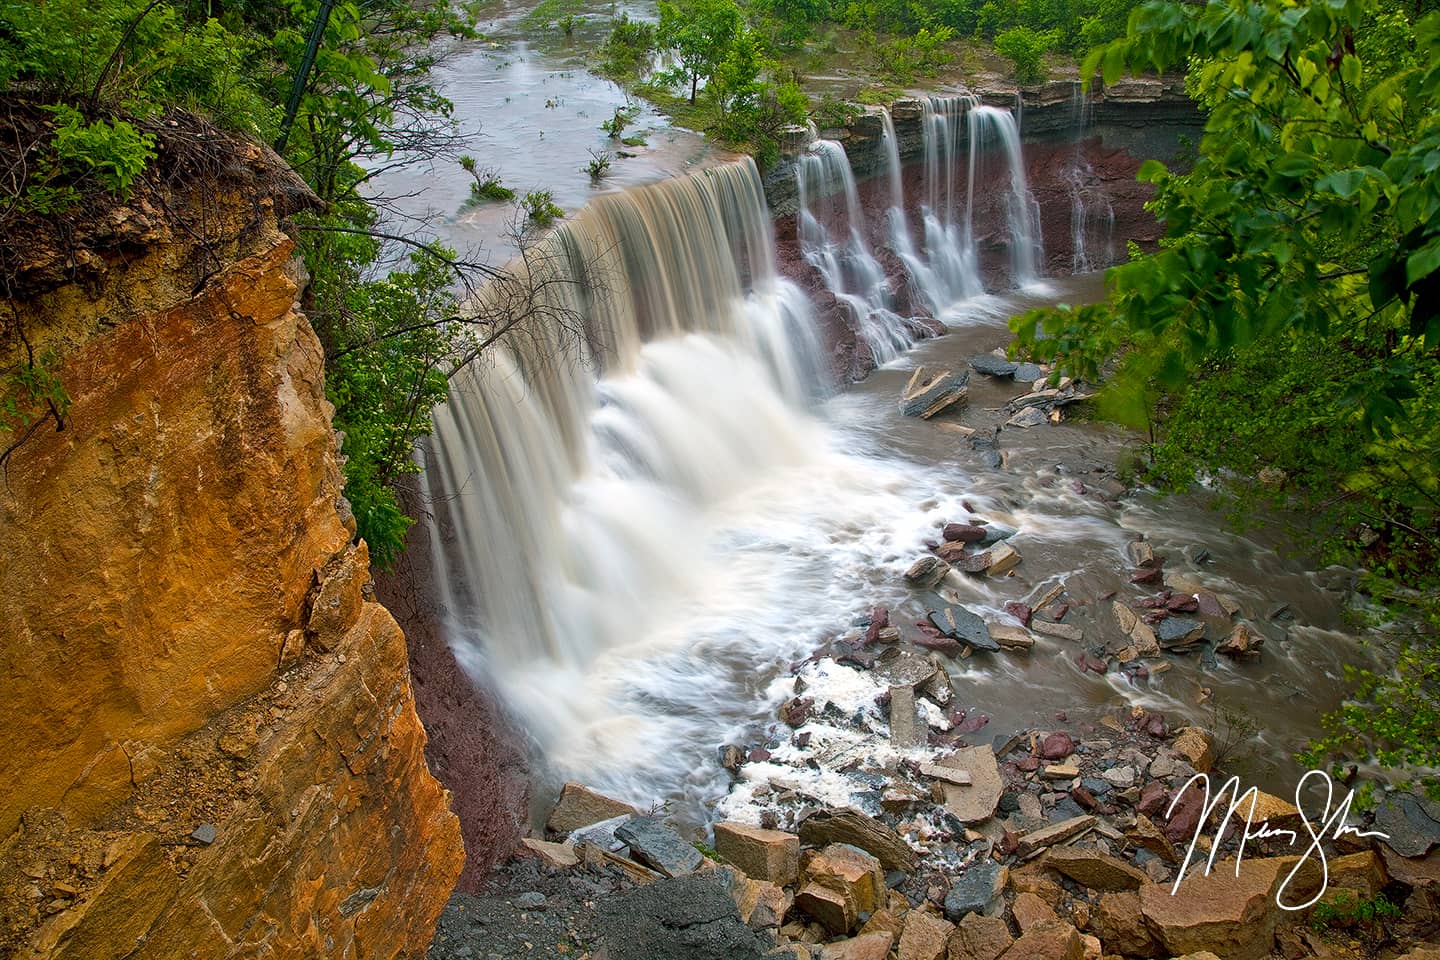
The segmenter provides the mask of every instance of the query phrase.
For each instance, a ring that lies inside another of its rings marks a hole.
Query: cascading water
[[[922,137],[925,156],[926,202],[922,208],[925,254],[933,283],[925,292],[937,306],[977,296],[984,292],[973,237],[956,222],[955,176],[958,159],[957,148],[962,120],[975,101],[972,96],[931,97],[922,105]]]
[[[449,401],[436,412],[427,481],[439,521],[437,562],[451,627],[475,665],[482,649],[501,666],[526,663],[540,653],[560,664],[577,665],[642,630],[659,597],[682,595],[686,585],[686,513],[732,491],[757,470],[811,456],[816,441],[801,408],[821,385],[808,302],[798,288],[776,276],[768,213],[754,165],[748,161],[598,199],[551,236],[530,269],[553,307],[575,318],[584,331],[547,323],[493,350],[494,359],[472,364],[455,377]]]
[[[1079,274],[1102,268],[1113,261],[1114,209],[1106,193],[1092,188],[1097,179],[1094,169],[1085,156],[1083,142],[1091,121],[1090,102],[1081,83],[1076,80],[1073,97],[1072,124],[1074,128],[1074,147],[1070,161],[1064,173],[1071,199],[1072,272]],[[1098,250],[1098,255],[1092,256],[1092,250]]]
[[[968,109],[969,153],[966,214],[964,233],[966,244],[974,248],[973,228],[974,212],[977,202],[977,179],[982,190],[986,187],[983,169],[987,155],[988,139],[992,134],[999,140],[1005,159],[1010,188],[1004,195],[1006,218],[1008,224],[1012,278],[1018,286],[1034,284],[1039,278],[1039,264],[1043,255],[1039,206],[1027,187],[1018,123],[1013,114],[1001,108],[981,105]]]
[[[852,311],[860,332],[878,365],[886,362],[914,343],[914,333],[907,320],[896,312],[890,281],[865,240],[858,192],[851,166],[841,143],[818,139],[800,159],[796,172],[799,201],[798,228],[803,256],[821,273],[830,292]]]
[[[905,200],[898,140],[892,116],[888,109],[881,108],[881,114],[887,178],[890,186],[891,200],[887,213],[890,245],[905,266],[913,288],[924,299],[932,314],[937,314],[954,299],[952,293],[943,286],[937,273],[915,247],[905,209]]]

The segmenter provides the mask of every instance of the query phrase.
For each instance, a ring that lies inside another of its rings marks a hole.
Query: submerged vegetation
[[[1242,6],[1213,0],[1203,6],[1158,1],[1140,9],[1126,37],[1090,55],[1083,73],[1115,80],[1126,70],[1189,68],[1188,88],[1210,114],[1197,161],[1187,174],[1150,160],[1140,174],[1157,188],[1151,207],[1168,231],[1160,251],[1111,270],[1108,302],[1083,308],[1034,311],[1014,324],[1026,349],[1089,378],[1119,356],[1103,408],[1113,417],[1150,430],[1155,439],[1148,477],[1164,487],[1187,488],[1199,474],[1216,477],[1241,508],[1270,501],[1298,511],[1323,561],[1360,565],[1393,670],[1354,670],[1356,696],[1328,720],[1330,732],[1303,759],[1372,757],[1415,772],[1440,765],[1440,163],[1440,14],[1381,0],[1335,0],[1298,6],[1278,0]]]

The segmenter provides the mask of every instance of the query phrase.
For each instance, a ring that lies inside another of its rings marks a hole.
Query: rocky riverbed
[[[1244,769],[1253,729],[1227,713],[1204,725],[1115,697],[1111,709],[1054,712],[1044,727],[997,730],[957,678],[977,658],[1027,659],[1058,645],[1081,671],[1130,686],[1200,658],[1253,661],[1284,622],[1282,604],[1263,610],[1216,590],[1141,536],[1125,547],[1129,568],[1110,588],[1046,583],[987,618],[965,606],[972,582],[1010,579],[1026,563],[1014,530],[988,516],[966,511],[943,525],[903,575],[927,615],[908,623],[877,605],[771,683],[777,714],[738,742],[717,745],[716,761],[733,779],[705,831],[661,808],[642,811],[577,784],[567,784],[546,824],[477,898],[456,897],[441,924],[430,957],[579,956],[597,958],[791,957],[800,960],[946,960],[1045,957],[1427,957],[1424,945],[1440,939],[1440,806],[1399,792],[1347,822],[1387,840],[1319,827],[1354,781],[1335,784],[1336,797],[1304,793],[1305,820],[1292,800],[1258,791],[1227,824],[1204,796]],[[996,468],[1005,464],[1004,431],[1044,430],[1066,417],[1090,390],[996,354],[973,356],[966,371],[932,371],[926,382],[1014,382],[1011,401],[946,421],[945,408],[965,402],[963,383],[941,407],[923,405],[938,430]],[[1117,505],[1131,494],[1112,472],[1069,480],[1075,493]],[[1329,839],[1305,858],[1309,822]],[[1243,828],[1245,813],[1274,832],[1261,838]]]

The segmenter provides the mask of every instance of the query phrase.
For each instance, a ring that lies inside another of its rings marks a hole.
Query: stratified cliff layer
[[[87,211],[71,230],[25,237],[26,256],[5,264],[14,317],[35,355],[54,350],[71,406],[61,432],[47,424],[11,456],[0,492],[0,688],[8,743],[0,762],[0,952],[20,957],[420,957],[465,859],[448,795],[427,770],[401,630],[373,596],[366,549],[354,546],[323,379],[322,349],[296,302],[304,275],[280,220],[312,202],[305,188],[270,152],[188,126],[163,139],[155,178],[128,203]],[[0,366],[14,368],[19,347],[8,341]]]

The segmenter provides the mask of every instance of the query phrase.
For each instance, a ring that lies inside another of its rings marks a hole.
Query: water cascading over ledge
[[[582,677],[590,661],[608,648],[635,640],[687,594],[699,515],[704,505],[743,489],[749,479],[779,464],[802,462],[824,447],[819,429],[805,414],[806,405],[826,388],[805,296],[775,272],[774,241],[757,169],[747,160],[687,177],[600,197],[558,229],[527,259],[553,309],[576,320],[572,330],[552,323],[511,339],[453,378],[450,400],[437,411],[424,480],[433,505],[432,547],[452,646],[473,675],[510,674],[506,688],[542,743],[567,724],[576,705],[557,703],[513,674],[535,667]]]

